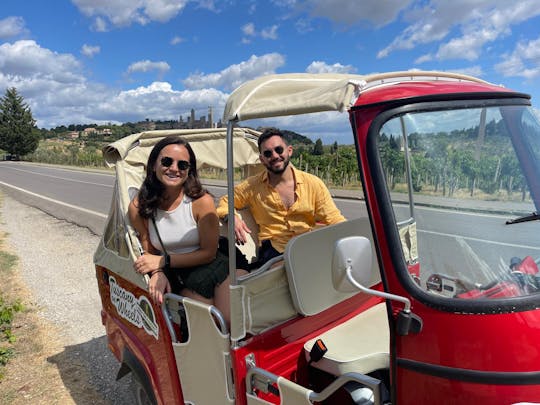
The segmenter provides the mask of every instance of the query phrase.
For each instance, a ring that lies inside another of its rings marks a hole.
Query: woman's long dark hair
[[[139,204],[138,209],[139,215],[143,218],[150,218],[155,215],[157,209],[162,202],[164,197],[163,194],[165,190],[164,186],[158,179],[155,173],[155,165],[158,157],[162,149],[169,145],[175,144],[184,146],[188,150],[190,167],[188,172],[188,176],[183,186],[184,194],[194,199],[201,198],[207,191],[203,188],[198,175],[195,155],[190,145],[183,139],[179,137],[166,137],[158,142],[153,148],[149,156],[146,169],[146,177],[141,186],[138,196],[138,200]]]

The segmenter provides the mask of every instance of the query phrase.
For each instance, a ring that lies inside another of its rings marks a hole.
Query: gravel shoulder
[[[6,376],[0,387],[0,399],[13,398],[9,403],[64,404],[132,404],[133,400],[129,390],[130,376],[125,377],[119,381],[114,380],[120,364],[108,350],[104,327],[101,323],[100,312],[101,306],[93,263],[93,254],[99,238],[88,230],[50,216],[37,209],[25,205],[4,194],[0,206],[0,231],[5,234],[5,244],[19,259],[18,266],[10,277],[11,289],[29,309],[15,332],[24,348],[8,365]]]

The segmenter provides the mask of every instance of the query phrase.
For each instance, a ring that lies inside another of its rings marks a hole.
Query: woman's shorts
[[[177,268],[173,270],[174,274],[178,277],[183,287],[187,288],[201,295],[206,298],[214,298],[214,288],[223,282],[229,274],[228,258],[220,252],[218,251],[214,260],[208,264],[190,267],[191,268]]]

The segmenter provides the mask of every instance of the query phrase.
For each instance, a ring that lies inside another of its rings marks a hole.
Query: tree
[[[18,94],[15,87],[7,89],[4,97],[0,98],[0,148],[11,154],[22,156],[34,152],[37,148],[39,141],[39,133],[33,130],[35,126],[35,121],[29,107],[24,101],[23,97]]]
[[[322,141],[320,138],[316,140],[313,150],[312,154],[315,155],[322,155],[324,154],[323,143],[322,145]]]

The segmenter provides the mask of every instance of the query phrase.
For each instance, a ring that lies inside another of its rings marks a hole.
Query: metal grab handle
[[[183,307],[183,301],[186,297],[176,294],[170,293],[166,293],[164,296],[163,302],[161,306],[162,313],[164,318],[171,337],[172,343],[178,343],[179,341],[174,328],[173,324],[172,317],[167,306],[167,301],[173,301],[177,302]],[[228,327],[226,322],[221,312],[214,306],[210,304],[210,312],[218,327],[221,333],[225,335],[229,333]]]

